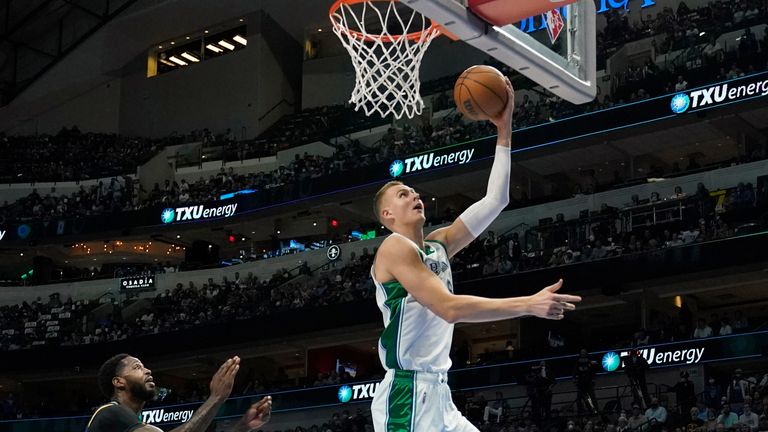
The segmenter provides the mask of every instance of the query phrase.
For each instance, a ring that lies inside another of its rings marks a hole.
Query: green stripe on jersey
[[[446,245],[442,242],[437,240],[425,240],[425,242],[433,242],[441,245],[447,254],[448,253],[448,249]]]
[[[404,305],[407,292],[399,282],[395,281],[391,281],[386,283],[382,284],[387,297],[384,303],[389,311],[389,321],[381,335],[380,342],[386,353],[385,361],[388,368],[397,369],[401,368],[398,357],[399,341],[401,333],[401,324]]]
[[[415,411],[416,395],[415,372],[406,370],[396,370],[388,396],[388,404],[386,428],[387,432],[409,432],[413,430],[413,423]]]

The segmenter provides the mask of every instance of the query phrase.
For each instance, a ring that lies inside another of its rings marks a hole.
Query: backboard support
[[[400,0],[406,5],[440,24],[453,35],[521,73],[556,95],[574,104],[588,103],[594,99],[597,93],[596,72],[596,10],[593,0],[581,0],[563,7],[566,18],[565,43],[559,45],[557,49],[545,42],[539,40],[512,24],[497,26],[490,24],[477,16],[462,2],[455,0]],[[552,5],[557,7],[557,3],[553,1]]]

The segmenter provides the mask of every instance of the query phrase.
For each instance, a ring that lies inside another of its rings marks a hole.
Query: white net
[[[432,40],[440,34],[440,29],[425,17],[414,10],[401,5],[397,0],[378,0],[358,1],[352,0],[347,3],[342,1],[330,14],[334,32],[350,54],[356,73],[355,87],[349,100],[357,110],[363,109],[367,116],[377,112],[383,117],[392,114],[397,120],[404,116],[410,118],[422,113],[424,105],[420,95],[419,67],[424,54]]]

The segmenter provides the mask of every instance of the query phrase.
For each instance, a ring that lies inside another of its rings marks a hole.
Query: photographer
[[[577,359],[574,374],[574,379],[576,383],[577,391],[577,405],[579,414],[583,413],[585,407],[588,412],[593,415],[597,414],[599,410],[597,399],[595,392],[595,379],[597,362],[589,360],[586,349],[581,349]]]

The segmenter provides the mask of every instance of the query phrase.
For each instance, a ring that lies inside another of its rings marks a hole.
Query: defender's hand
[[[213,377],[210,384],[210,397],[214,402],[221,403],[227,399],[231,393],[236,375],[239,370],[240,362],[240,358],[236,356],[235,357],[228,359],[219,369]]]
[[[249,432],[257,429],[261,427],[269,421],[271,416],[272,401],[271,396],[266,396],[258,402],[253,404],[243,416],[236,429],[237,432]]]

